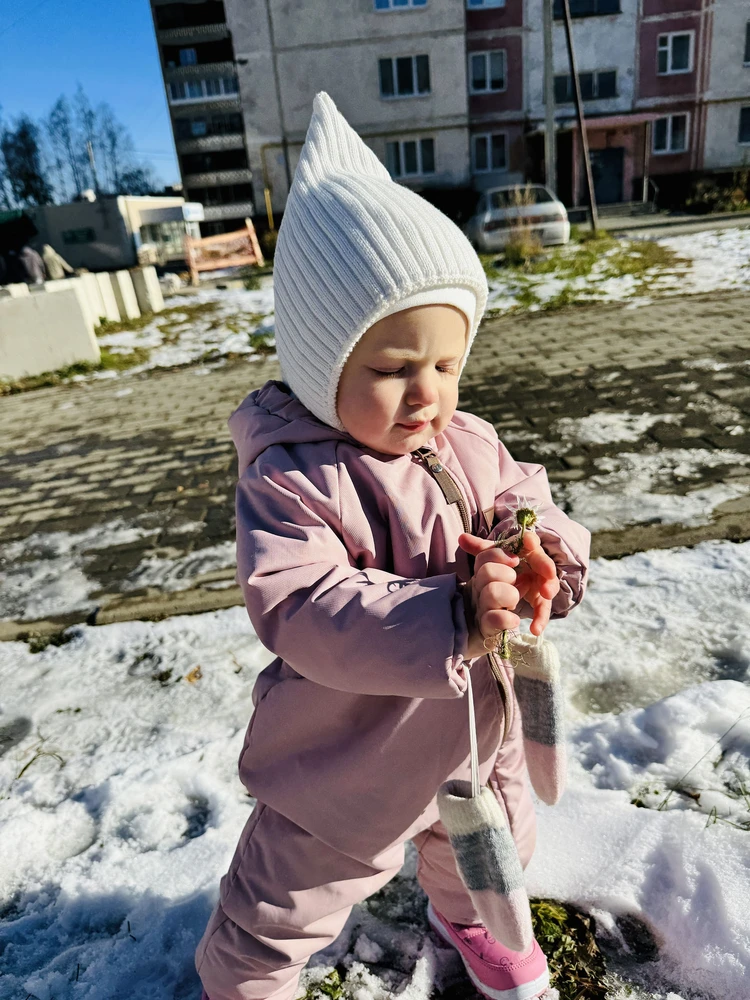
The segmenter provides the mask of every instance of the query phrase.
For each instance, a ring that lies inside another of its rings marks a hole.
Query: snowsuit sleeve
[[[355,567],[337,531],[336,519],[314,499],[303,497],[299,478],[275,471],[266,474],[252,465],[240,480],[237,493],[237,549],[238,573],[249,615],[260,641],[301,675],[324,686],[353,693],[433,698],[459,698],[467,688],[463,655],[468,639],[463,603],[456,576],[452,573],[421,579],[406,579],[378,569]]]
[[[546,472],[542,465],[516,462],[502,443],[498,441],[499,457],[500,491],[495,500],[495,511],[500,533],[515,526],[514,515],[508,511],[508,505],[524,499],[536,507],[542,520],[536,530],[544,549],[556,563],[561,589],[552,604],[552,618],[563,618],[582,600],[587,581],[590,544],[590,534],[588,530],[568,517],[552,500]],[[531,610],[527,605],[519,610],[521,617],[531,617]]]

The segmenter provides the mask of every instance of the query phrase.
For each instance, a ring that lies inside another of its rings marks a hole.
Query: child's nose
[[[405,397],[406,405],[415,406],[424,406],[432,404],[438,400],[438,391],[437,380],[430,373],[426,373],[413,378],[409,383]]]

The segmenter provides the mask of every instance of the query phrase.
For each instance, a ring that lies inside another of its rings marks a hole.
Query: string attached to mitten
[[[564,722],[564,694],[560,676],[560,663],[556,647],[549,640],[529,634],[511,637],[512,664],[515,675],[514,688],[521,712],[525,757],[532,786],[541,799],[550,806],[556,804],[564,791],[567,773],[567,757]]]
[[[530,907],[524,883],[523,870],[516,846],[504,814],[490,787],[480,785],[475,715],[470,670],[466,670],[471,760],[471,782],[457,779],[444,783],[437,796],[440,818],[447,831],[459,874],[483,923],[494,937],[513,951],[524,952],[530,947],[533,937]]]

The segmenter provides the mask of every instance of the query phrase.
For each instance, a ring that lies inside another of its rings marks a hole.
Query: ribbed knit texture
[[[284,379],[301,402],[326,424],[344,430],[336,412],[336,394],[343,365],[363,333],[398,302],[420,291],[444,286],[469,289],[476,296],[476,309],[469,333],[467,355],[487,301],[487,282],[481,263],[466,237],[450,219],[414,192],[392,180],[384,166],[347,123],[326,92],[315,97],[312,116],[280,228],[274,264],[276,346]]]

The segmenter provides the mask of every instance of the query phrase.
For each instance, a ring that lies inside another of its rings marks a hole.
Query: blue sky
[[[36,119],[47,112],[61,92],[71,97],[80,81],[94,105],[106,100],[133,136],[136,150],[151,163],[164,183],[175,183],[179,178],[148,0],[0,0],[0,108],[6,120],[24,111]]]

